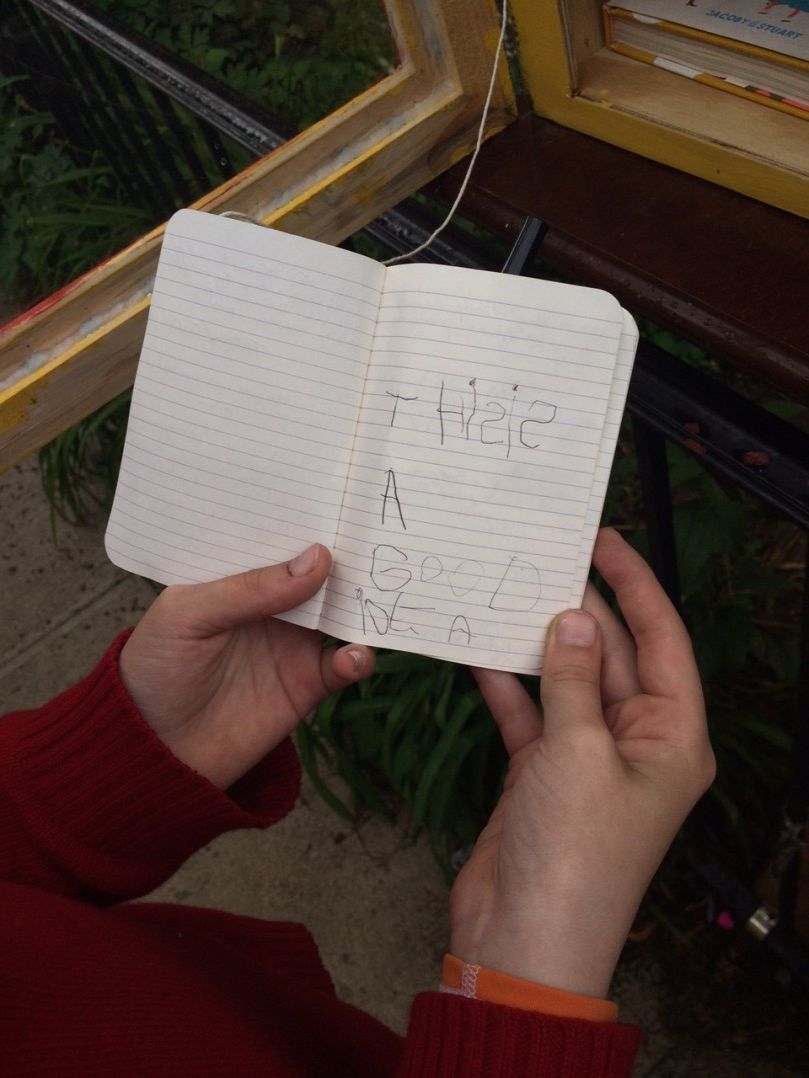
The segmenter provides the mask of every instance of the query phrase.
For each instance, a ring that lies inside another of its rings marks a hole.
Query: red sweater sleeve
[[[640,1030],[634,1026],[555,1017],[444,993],[432,992],[418,995],[414,1001],[403,1052],[395,1078],[423,1078],[430,1074],[444,1078],[626,1078],[630,1076],[640,1040]]]
[[[118,656],[128,633],[118,638],[89,676],[42,708],[0,716],[0,878],[60,894],[105,903],[132,898],[148,892],[170,876],[189,855],[221,833],[238,828],[268,826],[290,811],[299,790],[300,770],[292,742],[284,741],[226,794],[188,768],[168,750],[141,717],[122,684],[118,670]]]

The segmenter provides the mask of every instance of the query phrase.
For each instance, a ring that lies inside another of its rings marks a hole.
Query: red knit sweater
[[[203,909],[125,903],[164,881],[190,854],[222,832],[242,827],[267,827],[291,809],[298,791],[299,769],[292,745],[286,741],[225,795],[173,757],[139,715],[118,678],[120,638],[89,677],[41,709],[0,717],[0,1074],[10,1078],[190,1076],[288,1076],[522,1078],[616,1078],[630,1074],[640,1034],[634,1027],[555,1018],[437,992],[417,996],[404,1040],[366,1014],[338,1000],[308,931],[295,924],[275,924]]]

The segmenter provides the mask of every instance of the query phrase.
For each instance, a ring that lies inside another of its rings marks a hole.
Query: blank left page
[[[201,582],[292,557],[314,541],[333,546],[382,284],[383,267],[362,256],[242,222],[184,209],[173,217],[165,234],[135,386],[123,460],[106,538],[107,552],[116,565],[165,584]],[[322,602],[320,594],[286,617],[299,624],[316,627]]]

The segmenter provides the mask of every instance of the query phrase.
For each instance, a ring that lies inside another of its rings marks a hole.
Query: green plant
[[[0,233],[0,289],[20,302],[49,293],[127,243],[150,223],[147,213],[126,203],[109,168],[100,164],[97,155],[90,155],[87,163],[79,167],[71,147],[58,137],[51,115],[31,108],[22,92],[23,78],[0,79],[0,187],[3,203],[3,227]]]
[[[98,514],[108,511],[112,502],[124,444],[131,392],[126,390],[86,419],[71,428],[42,448],[39,454],[40,473],[45,494],[51,507],[52,527],[55,536],[56,514],[73,524],[89,523]]]
[[[798,681],[800,602],[806,539],[802,532],[723,480],[711,475],[696,456],[670,446],[668,452],[683,615],[690,630],[704,685],[711,735],[718,762],[718,776],[706,799],[712,811],[714,841],[723,845],[723,859],[734,859],[740,872],[751,872],[767,827],[776,819],[789,761],[795,693]],[[645,531],[637,526],[643,514],[631,443],[624,437],[613,470],[607,515],[623,527],[635,529],[633,542],[646,557],[649,553]],[[704,815],[697,826],[705,831]]]
[[[751,499],[711,478],[694,458],[676,449],[671,454],[671,477],[676,496],[674,510],[684,614],[690,628],[705,687],[711,734],[718,762],[718,778],[709,795],[720,805],[737,846],[736,853],[748,866],[753,855],[749,821],[759,821],[771,811],[774,792],[783,789],[791,737],[791,707],[798,682],[798,631],[801,577],[796,570],[803,540],[798,529],[767,513]]]
[[[294,4],[281,0],[217,0],[203,4],[196,0],[177,0],[169,6],[154,0],[96,0],[96,6],[191,62],[273,113],[288,129],[301,129],[320,119],[391,70],[395,60],[391,35],[381,4],[311,0]]]
[[[473,842],[488,814],[501,783],[506,761],[500,738],[469,672],[465,668],[416,655],[392,652],[379,654],[376,672],[371,679],[341,691],[325,701],[298,731],[298,745],[303,763],[319,792],[338,813],[352,820],[356,808],[342,800],[329,784],[328,773],[339,775],[362,807],[391,817],[404,804],[413,829],[424,828],[438,860],[449,877],[452,872],[452,852]]]
[[[3,226],[0,236],[0,288],[17,302],[25,302],[57,289],[139,235],[152,222],[147,212],[127,204],[109,167],[100,165],[95,154],[86,166],[77,166],[74,161],[84,155],[58,137],[52,115],[31,108],[23,92],[25,78],[0,79],[0,190],[3,194]],[[108,508],[115,485],[125,431],[129,396],[126,392],[42,449],[39,458],[43,486],[53,511],[76,523],[85,522],[96,509]]]

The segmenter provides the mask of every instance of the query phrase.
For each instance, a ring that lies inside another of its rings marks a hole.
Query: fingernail
[[[315,543],[288,563],[288,570],[291,576],[296,577],[307,575],[314,570],[317,564],[319,555],[319,546]]]
[[[361,651],[353,649],[349,649],[347,653],[350,657],[353,663],[355,671],[358,672],[362,669],[365,663],[365,654]]]
[[[556,626],[555,635],[558,642],[562,644],[584,647],[592,646],[595,642],[597,629],[595,621],[588,615],[582,612],[572,611],[562,616]]]

